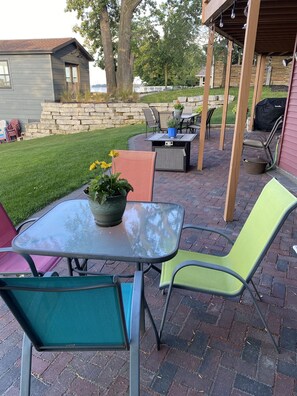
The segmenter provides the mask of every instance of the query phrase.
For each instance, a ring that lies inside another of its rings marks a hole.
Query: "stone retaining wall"
[[[26,124],[25,128],[24,139],[29,139],[58,134],[68,134],[80,132],[86,132],[99,129],[111,128],[126,125],[140,124],[145,121],[142,109],[150,106],[154,106],[160,111],[173,111],[173,103],[153,103],[149,104],[143,103],[42,103],[42,112],[40,122]],[[188,106],[192,106],[193,109],[202,104],[203,96],[195,97],[181,97],[177,99]],[[209,107],[219,107],[223,105],[224,95],[218,96],[209,96]],[[229,101],[235,100],[233,96],[229,96]]]

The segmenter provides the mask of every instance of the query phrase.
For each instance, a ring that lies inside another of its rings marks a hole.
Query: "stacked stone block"
[[[117,127],[127,125],[141,124],[145,121],[143,112],[143,108],[154,106],[160,111],[173,111],[173,103],[153,103],[149,104],[143,103],[43,103],[41,118],[39,123],[30,123],[26,125],[24,138],[27,139],[59,134],[68,134],[82,132],[86,132],[101,129]],[[203,96],[184,98],[178,98],[182,104],[190,103],[194,108],[202,104]],[[215,107],[222,106],[224,97],[222,96],[209,96],[209,107]],[[230,96],[230,101],[235,98]]]

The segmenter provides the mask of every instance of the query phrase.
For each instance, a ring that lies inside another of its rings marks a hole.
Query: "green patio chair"
[[[169,288],[159,332],[161,338],[172,290],[175,287],[229,297],[241,295],[246,288],[251,294],[253,301],[263,323],[271,338],[277,351],[277,345],[260,310],[249,283],[252,285],[259,299],[261,298],[252,280],[254,274],[282,225],[291,211],[297,207],[297,199],[276,180],[272,179],[264,188],[229,253],[224,256],[218,256],[182,250],[171,260],[163,264],[160,280],[160,288]],[[185,224],[184,228],[191,228],[216,232],[224,236],[230,241],[227,236],[218,231]]]
[[[113,276],[75,277],[62,277],[54,276],[38,278],[4,278],[0,280],[0,294],[23,329],[24,333],[22,352],[20,395],[30,395],[32,343],[38,352],[67,351],[130,350],[130,396],[140,395],[140,380],[139,375],[140,312],[143,282],[141,272],[135,272],[134,283],[119,283]]]

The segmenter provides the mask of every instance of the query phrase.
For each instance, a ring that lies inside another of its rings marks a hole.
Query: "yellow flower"
[[[101,164],[100,163],[102,169],[107,169],[111,167],[112,165],[112,163],[107,163],[104,161],[102,161]]]
[[[96,169],[97,165],[96,166],[96,162],[94,162],[90,165],[89,170],[91,171],[95,169]]]
[[[108,155],[112,157],[113,158],[120,156],[119,155],[119,153],[115,150],[111,150]]]

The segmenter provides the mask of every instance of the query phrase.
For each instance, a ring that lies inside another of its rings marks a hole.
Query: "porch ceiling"
[[[259,54],[272,55],[288,55],[293,53],[295,40],[297,31],[297,0],[261,0],[258,28],[255,48],[255,52]],[[215,30],[220,34],[242,46],[244,45],[245,29],[242,28],[246,22],[246,18],[244,11],[248,2],[247,0],[226,1],[218,0],[210,0],[208,4],[204,4],[205,8],[205,19],[204,24],[208,25],[215,24]],[[231,19],[231,12],[234,5],[235,19]],[[223,27],[219,27],[222,14]],[[208,6],[211,9],[207,10]]]

